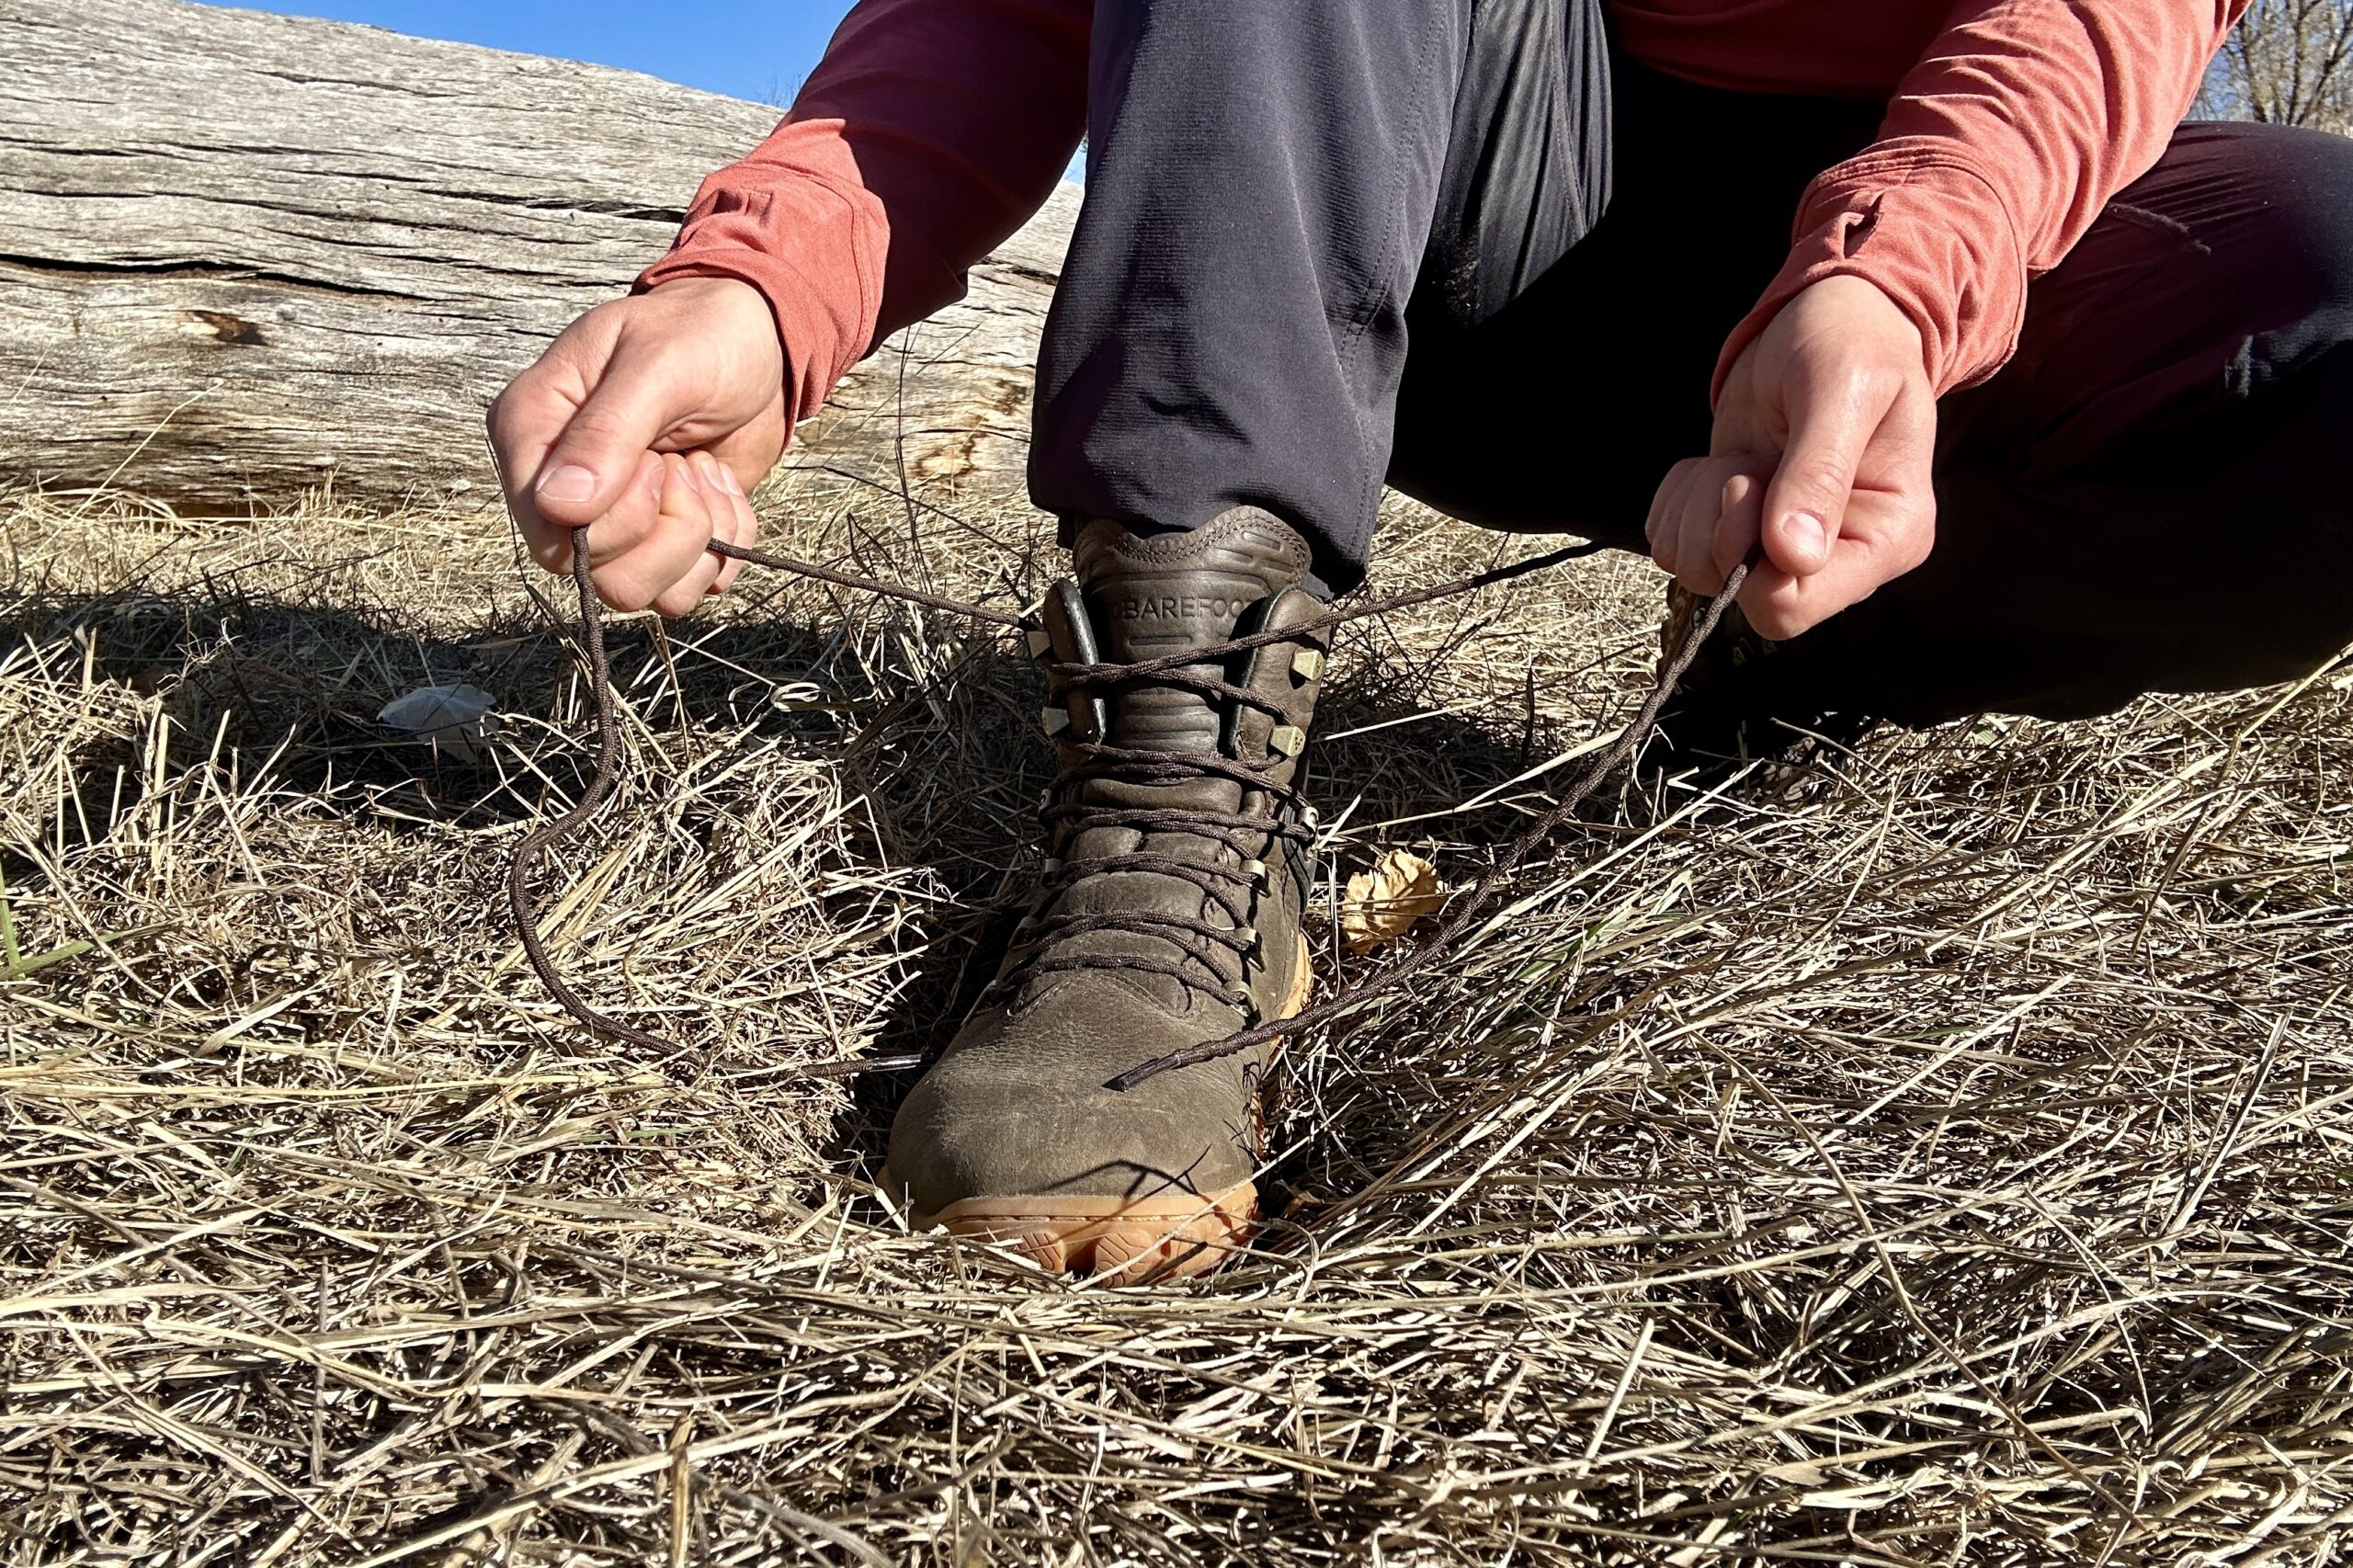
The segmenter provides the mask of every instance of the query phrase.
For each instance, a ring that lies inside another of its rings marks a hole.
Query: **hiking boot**
[[[1043,805],[1048,853],[1041,882],[995,977],[957,1035],[904,1102],[892,1128],[883,1185],[922,1223],[1013,1244],[1047,1269],[1119,1271],[1130,1277],[1200,1273],[1220,1264],[1255,1228],[1263,1079],[1272,1045],[1163,1073],[1124,1092],[1106,1086],[1114,1075],[1175,1051],[1297,1013],[1309,994],[1308,952],[1300,930],[1310,817],[1298,796],[1302,755],[1323,670],[1325,634],[1318,631],[1149,676],[1086,679],[1086,668],[1130,665],[1318,619],[1325,607],[1302,587],[1311,562],[1306,542],[1273,516],[1245,506],[1192,531],[1140,538],[1113,522],[1088,522],[1075,540],[1075,576],[1049,594],[1031,647],[1049,674],[1050,699],[1042,717],[1060,770]]]

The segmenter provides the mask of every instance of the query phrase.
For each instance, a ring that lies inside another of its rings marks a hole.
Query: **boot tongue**
[[[1074,544],[1075,566],[1103,661],[1124,664],[1154,659],[1231,641],[1246,612],[1265,599],[1304,580],[1311,562],[1304,541],[1268,513],[1235,507],[1192,531],[1140,538],[1118,524],[1100,520],[1087,523]],[[1110,703],[1108,740],[1114,745],[1142,750],[1214,752],[1220,748],[1223,704],[1197,692],[1139,682]],[[1193,667],[1200,674],[1225,675],[1213,662]]]

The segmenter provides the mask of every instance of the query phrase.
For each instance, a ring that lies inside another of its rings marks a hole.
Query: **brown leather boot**
[[[904,1102],[892,1129],[884,1182],[921,1222],[1014,1243],[1046,1267],[1186,1275],[1217,1267],[1255,1225],[1264,1049],[1165,1073],[1122,1093],[1105,1086],[1119,1073],[1177,1049],[1297,1013],[1309,994],[1308,952],[1300,931],[1307,817],[1296,788],[1324,658],[1320,632],[1159,676],[1091,684],[1055,678],[1053,665],[1130,665],[1317,619],[1324,607],[1300,586],[1310,566],[1307,544],[1276,517],[1240,507],[1191,532],[1139,538],[1111,522],[1088,523],[1075,543],[1076,575],[1048,597],[1038,653],[1061,698],[1043,712],[1061,773],[1045,804],[1049,856],[1037,898],[975,1011]]]

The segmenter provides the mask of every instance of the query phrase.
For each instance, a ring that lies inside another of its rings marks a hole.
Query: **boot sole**
[[[913,1212],[910,1221],[915,1229],[945,1228],[949,1233],[1011,1247],[1051,1273],[1076,1272],[1165,1279],[1203,1275],[1220,1267],[1255,1233],[1259,1217],[1255,1182],[1246,1181],[1216,1192],[1166,1192],[1138,1199],[1072,1196],[987,1196],[957,1200],[935,1213]],[[1308,944],[1302,934],[1297,979],[1276,1020],[1290,1018],[1303,1009],[1313,991]],[[885,1165],[881,1183],[886,1192],[904,1191]]]

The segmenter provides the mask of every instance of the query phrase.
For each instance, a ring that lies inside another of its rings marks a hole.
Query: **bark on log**
[[[665,246],[701,176],[755,144],[779,111],[617,70],[404,37],[372,28],[160,0],[14,0],[0,17],[0,474],[56,486],[115,485],[194,510],[284,504],[313,485],[375,505],[495,494],[480,416],[493,393],[579,311],[613,295]],[[1066,186],[1037,220],[973,272],[969,299],[865,361],[797,440],[789,460],[893,482],[903,462],[917,480],[1009,483],[1021,466],[1035,343],[1076,210],[1077,187]]]

